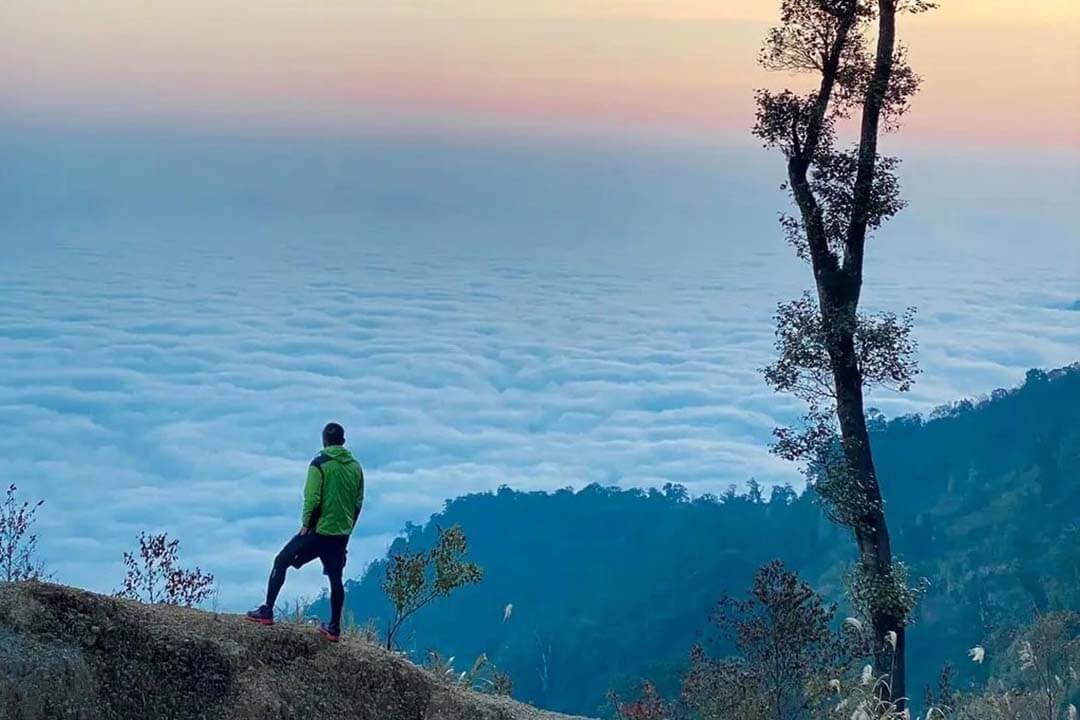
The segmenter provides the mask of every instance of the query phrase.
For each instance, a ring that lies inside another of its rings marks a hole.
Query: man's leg
[[[319,628],[331,641],[336,641],[340,635],[340,625],[345,595],[343,583],[343,573],[346,560],[346,548],[349,536],[319,536],[320,554],[325,574],[329,580],[330,590],[331,622],[327,625]]]
[[[338,570],[336,573],[329,576],[330,590],[331,620],[331,627],[339,630],[345,595],[342,577],[342,571]]]
[[[314,558],[312,543],[313,536],[307,535],[298,535],[291,539],[275,558],[274,564],[268,580],[266,600],[266,607],[273,610],[279,593],[284,583],[289,565],[299,567]]]

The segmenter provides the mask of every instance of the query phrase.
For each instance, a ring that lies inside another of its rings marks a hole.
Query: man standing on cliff
[[[248,620],[265,625],[274,625],[273,609],[278,595],[284,583],[288,566],[299,568],[316,558],[320,560],[330,585],[331,620],[329,624],[320,623],[319,631],[332,642],[339,641],[341,615],[344,602],[343,572],[346,560],[347,543],[361,510],[364,496],[364,478],[361,466],[345,447],[344,428],[336,423],[328,423],[322,432],[323,450],[310,462],[305,485],[301,528],[276,557],[269,579],[265,604],[247,613]]]

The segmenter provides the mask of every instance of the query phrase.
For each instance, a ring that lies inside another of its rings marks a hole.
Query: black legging
[[[331,576],[328,576],[330,587],[331,625],[334,628],[340,628],[340,624],[344,601],[345,593],[342,578],[342,574],[339,572]]]
[[[283,550],[275,559],[268,583],[266,602],[266,607],[273,609],[275,605],[278,595],[285,581],[287,571],[292,559],[284,557],[285,551]]]
[[[315,558],[318,554],[311,552],[311,545],[322,539],[313,534],[294,537],[276,557],[269,577],[266,598],[266,607],[273,609],[280,591],[284,584],[288,568],[298,563],[301,565]],[[324,571],[328,578],[330,586],[331,626],[336,627],[340,626],[345,594],[343,583],[343,568],[333,562],[328,566],[324,561]]]

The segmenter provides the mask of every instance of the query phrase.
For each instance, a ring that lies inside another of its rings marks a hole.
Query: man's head
[[[326,425],[322,432],[323,447],[341,446],[344,445],[345,441],[344,429],[340,424],[332,422]]]

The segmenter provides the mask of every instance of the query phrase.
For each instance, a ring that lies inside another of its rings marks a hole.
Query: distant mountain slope
[[[301,717],[322,720],[574,720],[567,717],[539,711],[503,698],[470,692],[444,682],[379,647],[348,638],[332,646],[309,627],[282,625],[270,628],[252,625],[239,616],[220,615],[170,606],[142,604],[45,583],[0,583],[0,717],[13,720],[52,720],[60,718],[114,720],[294,720]]]
[[[678,485],[646,492],[590,486],[578,492],[520,493],[508,489],[454,499],[423,528],[411,526],[390,552],[430,545],[439,527],[460,524],[469,535],[472,557],[486,569],[484,582],[426,610],[406,629],[404,643],[418,653],[430,648],[469,660],[483,651],[515,680],[515,697],[558,710],[597,713],[607,690],[648,675],[671,684],[692,643],[703,636],[711,608],[722,594],[743,594],[757,565],[780,557],[828,595],[843,598],[842,574],[853,558],[850,538],[823,518],[810,493],[801,497],[787,489],[776,489],[766,498],[753,486],[749,494],[689,499]],[[914,572],[931,580],[911,640],[912,692],[931,682],[944,662],[963,663],[966,650],[1009,623],[1026,620],[1032,608],[1056,605],[1080,606],[1080,365],[1048,373],[1032,370],[1022,388],[941,409],[928,418],[873,419],[873,439],[897,550]],[[385,617],[388,608],[379,586],[386,566],[379,562],[349,588],[348,605],[358,618]],[[504,608],[513,604],[511,618],[504,622]]]

